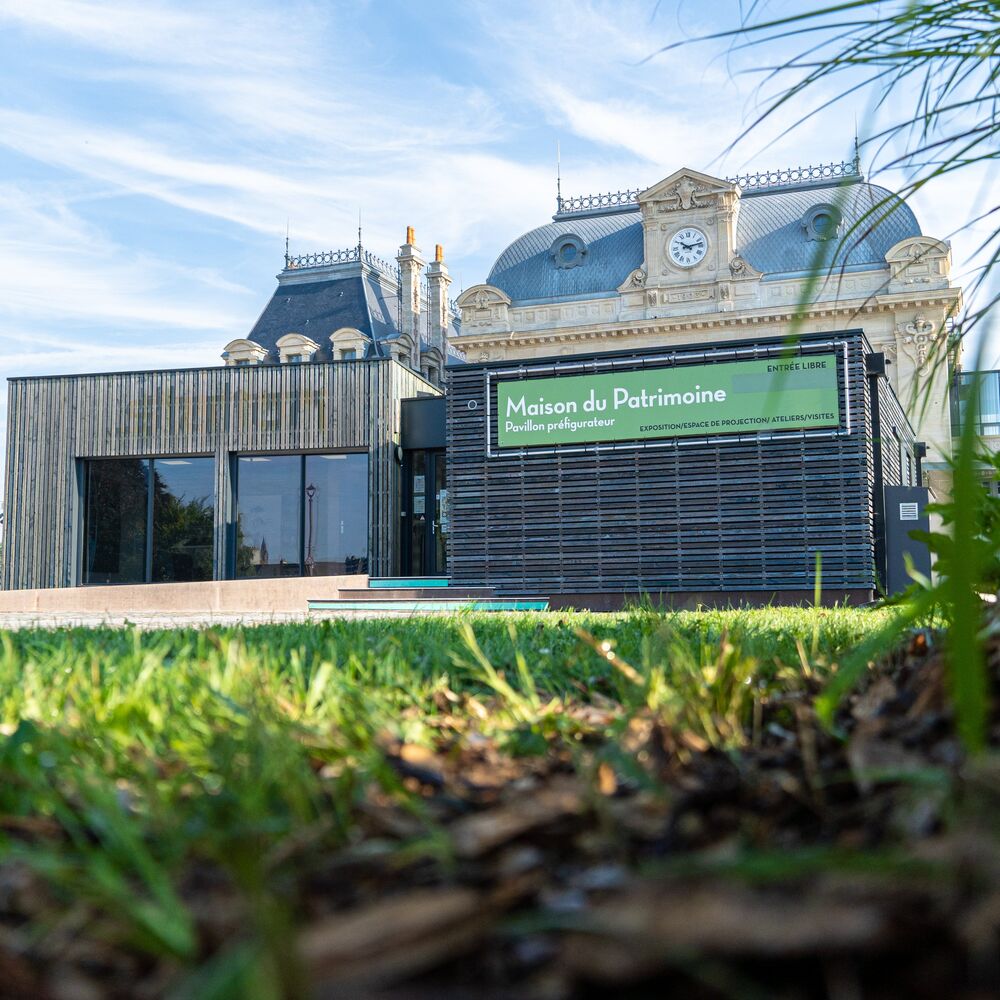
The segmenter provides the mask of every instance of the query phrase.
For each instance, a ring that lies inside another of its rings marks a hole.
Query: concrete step
[[[494,597],[496,592],[494,587],[449,587],[445,588],[412,586],[414,587],[382,588],[373,589],[367,588],[341,588],[338,592],[340,600],[364,600],[373,599],[377,600],[466,599],[486,599]]]
[[[344,600],[340,599],[314,599],[308,601],[308,611],[313,612],[327,613],[350,612],[366,612],[396,615],[412,615],[446,613],[465,611],[498,612],[543,611],[548,610],[549,604],[548,599],[505,597],[506,598],[466,599],[431,598],[426,599],[382,600],[373,598]]]

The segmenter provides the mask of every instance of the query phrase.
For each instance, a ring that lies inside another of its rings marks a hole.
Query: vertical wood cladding
[[[473,365],[451,371],[448,403],[451,572],[454,584],[482,583],[527,594],[662,591],[788,590],[813,588],[817,552],[822,552],[822,579],[826,589],[869,589],[873,587],[872,464],[869,391],[864,372],[865,342],[859,332],[803,339],[800,350],[835,339],[847,343],[846,383],[849,387],[851,432],[837,436],[782,432],[770,436],[742,435],[738,440],[704,439],[695,443],[657,442],[657,446],[622,444],[584,452],[556,446],[549,451],[496,451],[496,380],[518,376],[518,364]],[[748,358],[747,348],[764,357],[782,343],[775,341],[712,346],[711,358],[720,361]],[[650,358],[653,366],[700,347],[621,353],[623,368],[630,358]],[[553,358],[555,373],[583,374],[588,357]],[[486,399],[487,372],[493,372],[489,408]],[[492,434],[493,457],[486,456],[486,433]],[[841,378],[841,413],[848,406]]]
[[[77,478],[80,458],[209,455],[216,458],[215,576],[224,576],[227,537],[233,519],[230,459],[233,454],[360,449],[369,451],[370,563],[372,574],[393,574],[399,546],[399,472],[394,452],[399,430],[399,399],[435,390],[422,378],[392,360],[201,369],[15,379],[9,382],[8,437],[3,575],[5,588],[63,587],[78,584],[77,556],[81,521],[81,493]]]

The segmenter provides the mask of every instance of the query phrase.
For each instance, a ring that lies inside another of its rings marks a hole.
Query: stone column
[[[415,244],[414,226],[407,226],[406,242],[402,245],[396,258],[400,268],[401,306],[400,324],[401,332],[409,337],[413,344],[410,366],[416,371],[420,371],[420,322],[421,304],[420,300],[421,278],[425,264],[419,249]]]
[[[447,360],[447,346],[449,319],[448,290],[451,280],[448,269],[443,260],[443,248],[440,244],[435,246],[435,259],[427,268],[427,277],[429,289],[429,311],[430,343],[440,354],[441,364],[440,381],[444,383],[445,367]]]

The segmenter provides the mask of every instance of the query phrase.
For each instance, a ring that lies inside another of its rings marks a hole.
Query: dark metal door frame
[[[403,516],[401,564],[403,576],[438,576],[442,570],[437,561],[437,484],[439,463],[444,464],[447,456],[444,450],[432,449],[415,449],[405,452],[403,466],[404,481],[402,511]],[[423,456],[423,467],[424,487],[421,494],[414,494],[415,458],[418,454]],[[423,529],[419,557],[414,553],[413,536],[413,527],[418,518],[423,520]]]

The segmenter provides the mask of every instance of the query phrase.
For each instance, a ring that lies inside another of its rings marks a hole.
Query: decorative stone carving
[[[279,360],[282,364],[311,361],[321,346],[307,336],[292,332],[283,336],[275,342],[279,352]]]
[[[647,279],[647,273],[645,267],[639,267],[630,272],[628,276],[622,284],[616,289],[621,293],[625,293],[641,291],[645,288]]]
[[[658,204],[658,211],[663,212],[668,212],[680,210],[689,210],[693,207],[704,207],[710,201],[711,191],[707,186],[701,185],[688,176],[683,176],[667,190]]]
[[[926,318],[922,313],[918,313],[911,322],[897,325],[897,330],[902,343],[907,349],[911,356],[915,358],[915,366],[919,374],[923,376],[927,375],[929,371],[929,359],[930,355],[944,330],[937,326]]]
[[[463,333],[473,330],[477,332],[510,332],[511,328],[510,308],[511,300],[501,289],[485,284],[480,284],[467,289],[458,298],[456,303],[461,311]]]
[[[354,352],[354,358],[365,358],[368,337],[358,329],[350,327],[342,327],[331,334],[329,338],[331,345],[331,354],[334,360],[344,360],[345,356],[350,357],[350,352]]]
[[[912,291],[914,285],[947,287],[950,270],[950,246],[945,242],[921,236],[907,238],[890,249],[885,257],[891,272],[889,291]]]
[[[758,277],[762,274],[754,268],[740,254],[735,254],[730,258],[729,265],[729,269],[733,278],[739,278]]]
[[[714,298],[714,293],[712,289],[708,288],[697,288],[668,292],[668,302],[675,303],[692,302],[709,300]]]
[[[259,344],[248,339],[242,338],[229,342],[224,349],[222,356],[227,366],[252,365],[263,363],[267,357],[268,351]]]

